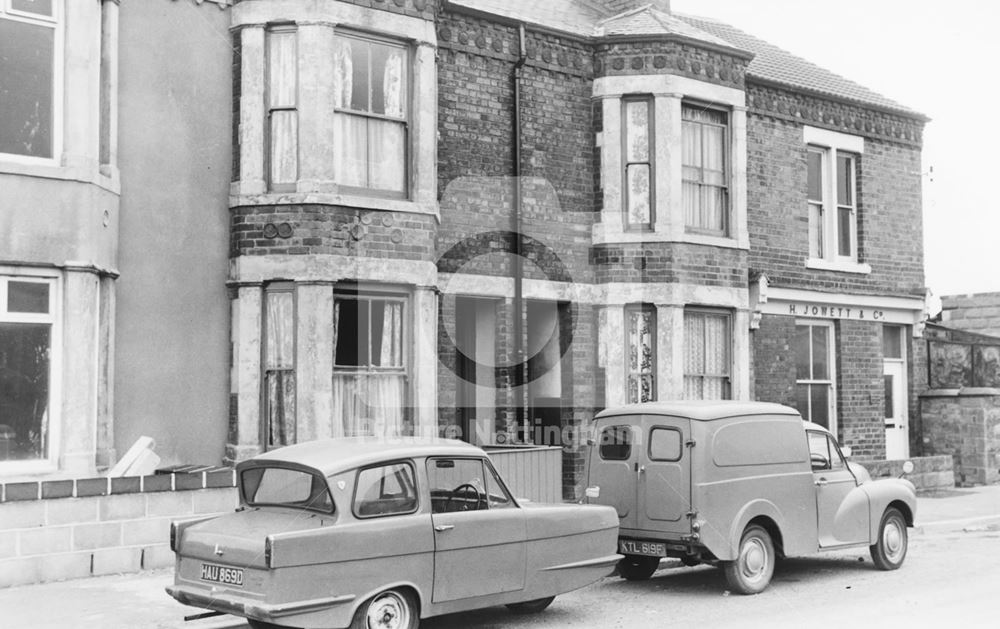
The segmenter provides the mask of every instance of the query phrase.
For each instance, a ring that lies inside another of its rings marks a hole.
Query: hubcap
[[[368,629],[404,629],[409,626],[409,610],[404,600],[397,593],[387,593],[378,597],[370,604],[366,617]]]
[[[761,540],[754,538],[745,541],[741,551],[740,562],[743,575],[748,581],[755,581],[762,578],[767,569],[768,559],[768,553]]]
[[[886,524],[883,531],[883,544],[888,558],[893,561],[898,560],[905,548],[904,535],[899,523],[896,519],[890,519]]]

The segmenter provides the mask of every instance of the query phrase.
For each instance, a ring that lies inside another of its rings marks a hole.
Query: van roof
[[[790,407],[774,403],[747,401],[734,401],[680,400],[678,401],[662,401],[633,404],[607,409],[597,414],[594,420],[609,417],[641,414],[652,415],[678,416],[700,421],[708,421],[748,415],[776,415],[787,416],[801,420],[798,411]]]

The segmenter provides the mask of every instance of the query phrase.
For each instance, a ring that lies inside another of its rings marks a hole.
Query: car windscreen
[[[252,467],[244,470],[241,475],[241,483],[244,502],[250,506],[280,506],[312,510],[327,513],[333,513],[334,505],[326,481],[320,474],[305,470],[274,466]]]

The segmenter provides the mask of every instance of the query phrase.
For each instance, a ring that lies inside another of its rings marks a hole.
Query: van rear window
[[[599,443],[599,447],[600,457],[605,460],[627,460],[631,457],[632,437],[631,428],[626,425],[608,427],[602,430]]]
[[[665,428],[657,427],[652,429],[650,436],[649,451],[649,459],[659,461],[680,461],[682,452],[681,443],[681,432],[674,428]]]

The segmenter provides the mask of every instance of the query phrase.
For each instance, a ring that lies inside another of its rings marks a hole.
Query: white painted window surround
[[[857,274],[871,274],[871,266],[858,260],[859,243],[858,238],[858,205],[856,179],[853,172],[856,167],[856,161],[864,152],[864,137],[856,136],[814,127],[803,126],[803,142],[808,148],[810,156],[815,156],[818,165],[817,182],[820,194],[809,194],[810,248],[805,263],[806,268]],[[844,159],[849,161],[848,168],[852,170],[845,179],[850,187],[850,203],[842,204],[837,185],[846,173],[838,173],[838,168],[842,168]],[[840,246],[845,242],[849,242],[849,252],[844,252]],[[845,221],[841,220],[842,215],[849,218]],[[842,230],[850,230],[842,235]]]
[[[603,198],[602,220],[594,225],[592,235],[593,243],[687,242],[730,248],[748,249],[746,164],[747,150],[745,91],[672,75],[634,75],[597,78],[594,82],[593,97],[602,101],[603,130],[597,139],[601,160],[601,183]],[[695,102],[719,108],[729,114],[729,230],[726,236],[691,232],[686,226],[682,194],[683,185],[682,144],[682,104],[686,102]],[[623,140],[622,99],[652,94],[654,129],[653,181],[654,221],[651,229],[640,231],[626,229],[623,219]]]
[[[231,184],[231,205],[314,203],[403,212],[439,215],[436,194],[437,136],[436,35],[432,21],[339,2],[315,2],[311,0],[283,0],[279,2],[244,2],[232,6],[233,27],[240,30],[242,51],[240,131],[240,180]],[[338,39],[345,33],[362,33],[404,46],[409,67],[405,116],[406,126],[405,191],[388,193],[377,188],[398,188],[398,182],[368,186],[346,185],[337,178],[345,175],[336,162],[344,157],[344,130],[333,104],[343,91],[334,68]],[[299,75],[295,105],[297,116],[298,161],[295,181],[271,191],[268,186],[268,130],[266,104],[268,55],[265,34],[268,28],[278,24],[295,25],[297,36],[296,68]]]

